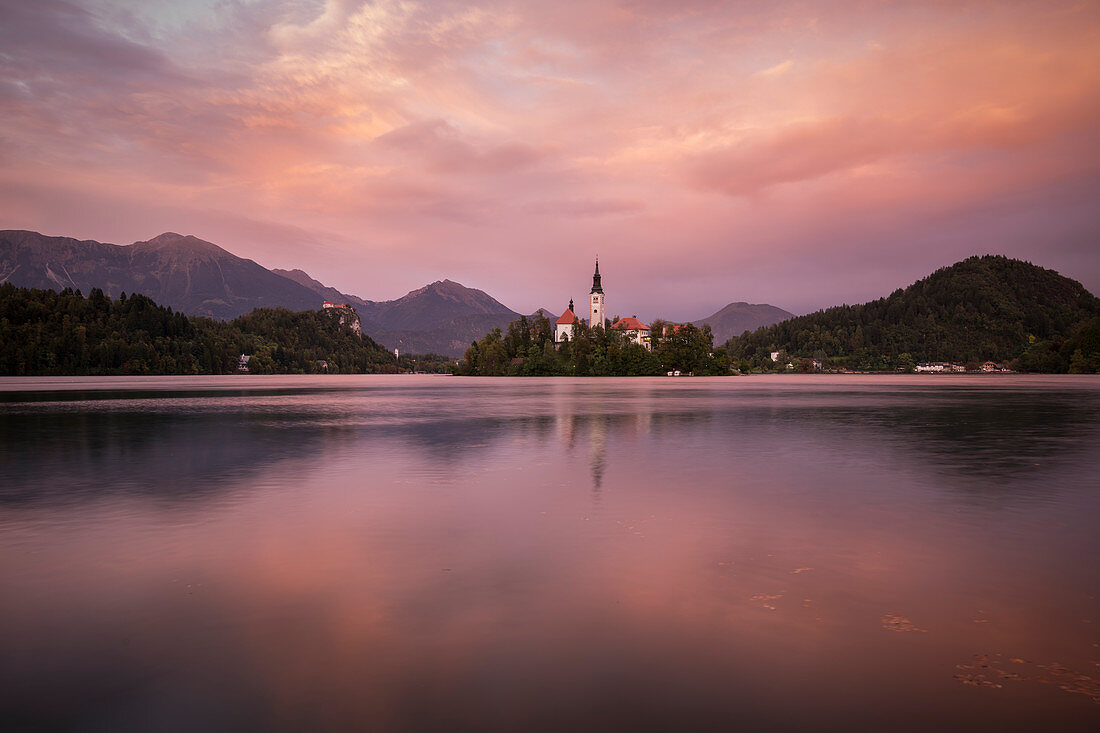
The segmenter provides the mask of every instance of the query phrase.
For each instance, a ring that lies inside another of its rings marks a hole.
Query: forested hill
[[[1003,256],[980,256],[954,264],[884,298],[860,305],[843,305],[785,321],[729,340],[727,347],[733,363],[758,368],[771,365],[770,352],[781,351],[791,358],[823,359],[833,366],[860,369],[888,369],[909,367],[913,361],[978,362],[1014,362],[1019,369],[1034,371],[1097,371],[1096,332],[1100,326],[1100,301],[1079,283],[1050,270]]]
[[[139,294],[111,299],[95,288],[85,297],[78,292],[18,288],[7,284],[0,286],[0,375],[218,374],[236,372],[240,354],[250,354],[249,371],[253,373],[365,373],[395,371],[393,356],[371,339],[354,331],[347,316],[335,309],[323,311],[292,311],[281,308],[263,308],[229,322],[178,314]]]

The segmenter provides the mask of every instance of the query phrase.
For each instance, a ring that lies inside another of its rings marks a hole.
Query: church
[[[597,256],[590,295],[588,324],[592,327],[605,327],[606,322],[605,311],[605,298]],[[629,340],[652,351],[649,327],[634,317],[618,319],[609,327],[621,333]],[[554,341],[557,346],[573,338],[575,326],[580,320],[575,313],[573,300],[571,298],[568,308],[555,323]]]

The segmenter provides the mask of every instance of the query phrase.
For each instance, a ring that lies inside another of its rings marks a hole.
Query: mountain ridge
[[[311,290],[332,302],[347,302],[359,308],[369,309],[374,306],[374,301],[370,301],[357,296],[344,293],[333,287],[325,285],[302,270],[298,268],[287,270],[272,267],[271,272],[287,278]],[[366,315],[361,312],[361,316]]]
[[[521,315],[481,290],[445,278],[417,288],[394,300],[376,301],[345,293],[316,279],[301,269],[270,269],[199,237],[168,231],[146,240],[123,245],[51,236],[27,230],[0,230],[0,283],[9,282],[17,286],[60,290],[71,288],[87,292],[96,287],[112,298],[124,292],[144,294],[158,303],[187,314],[230,320],[260,307],[285,307],[294,310],[316,310],[323,300],[351,304],[359,314],[363,332],[388,348],[460,356],[468,345],[495,328],[504,328]],[[731,305],[697,324],[709,321],[718,335],[724,334]],[[545,310],[546,317],[553,322],[559,314]],[[751,308],[775,308],[761,304]]]
[[[1089,342],[1091,323],[1100,321],[1100,300],[1076,281],[1031,263],[998,255],[973,256],[937,271],[880,299],[861,304],[837,306],[794,318],[731,339],[726,345],[733,359],[750,368],[774,368],[769,353],[779,351],[792,358],[825,360],[838,367],[881,370],[912,368],[912,362],[935,361],[957,362],[1018,361],[1022,369],[1043,362],[1042,371],[1067,371],[1079,338]],[[1087,363],[1091,353],[1082,352],[1081,363]]]
[[[309,289],[271,272],[254,261],[239,257],[214,244],[195,237],[166,232],[151,239],[128,245],[120,245],[63,237],[52,237],[24,230],[0,230],[0,283],[7,282],[20,286],[52,289],[70,287],[84,291],[99,288],[112,298],[123,292],[143,294],[162,304],[187,313],[226,320],[246,313],[258,307],[281,306],[301,310],[315,307],[315,296]]]
[[[504,328],[520,315],[479,289],[470,288],[449,279],[435,281],[391,301],[370,301],[325,285],[301,269],[273,271],[311,289],[319,295],[334,302],[346,302],[356,307],[365,333],[388,348],[396,348],[406,353],[437,353],[459,357],[472,340],[476,340],[493,328]]]
[[[715,343],[723,343],[733,337],[758,328],[769,326],[796,316],[792,313],[769,304],[752,304],[742,301],[730,303],[709,317],[690,322],[699,328],[708,323],[711,327]]]

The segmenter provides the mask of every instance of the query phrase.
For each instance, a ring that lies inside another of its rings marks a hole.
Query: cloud
[[[523,169],[536,163],[546,156],[532,146],[519,143],[495,143],[485,140],[472,142],[465,138],[442,118],[417,122],[394,130],[378,137],[374,143],[380,147],[397,151],[403,156],[410,156],[420,158],[429,169],[442,173],[468,175],[484,175],[503,174]]]
[[[858,175],[869,165],[903,166],[896,159],[917,156],[939,165],[957,156],[992,151],[1008,155],[1096,128],[1100,122],[1100,56],[1087,33],[1067,33],[1057,51],[1048,48],[1042,35],[1011,45],[979,38],[969,33],[939,39],[932,57],[927,43],[917,38],[889,49],[874,48],[841,61],[819,60],[806,78],[791,79],[782,91],[810,101],[804,118],[734,131],[714,130],[705,149],[685,155],[687,181],[734,196],[751,195],[775,185],[813,181],[830,174]]]
[[[122,0],[0,0],[0,210],[10,225],[133,242],[165,229],[222,232],[230,250],[286,252],[295,231],[308,246],[301,267],[312,272],[328,268],[321,241],[342,261],[343,288],[371,297],[414,289],[423,275],[477,282],[521,311],[562,299],[594,251],[614,265],[622,312],[675,314],[722,300],[769,300],[788,307],[824,304],[837,295],[821,247],[859,249],[846,264],[896,261],[898,274],[941,266],[965,250],[960,241],[987,226],[1018,254],[1030,238],[1037,260],[1076,251],[1100,230],[1098,215],[1064,200],[1073,185],[1089,188],[1100,167],[1095,140],[1100,130],[1100,7],[1070,2],[903,6],[842,0],[829,6],[781,3],[482,0],[468,4],[411,0],[130,4]],[[1100,288],[1100,265],[1066,254],[1088,286]],[[1007,196],[1019,202],[1007,233],[989,216]],[[217,219],[227,211],[278,228],[279,236]],[[506,273],[538,271],[540,282],[519,284]],[[1051,210],[1061,214],[1057,242],[1048,238]],[[102,203],[101,213],[77,204],[81,198]],[[155,213],[169,217],[171,225],[151,226]],[[560,262],[548,267],[544,253],[553,250]],[[771,272],[781,285],[751,274]]]
[[[644,201],[620,199],[605,199],[581,200],[572,199],[564,200],[539,201],[526,207],[531,213],[556,216],[577,216],[582,217],[632,214],[644,210],[646,206]]]
[[[773,66],[769,67],[757,72],[757,76],[770,77],[782,76],[786,74],[794,67],[794,62],[788,59]]]
[[[881,120],[866,121],[846,119],[829,119],[814,123],[797,124],[781,130],[749,137],[740,143],[699,155],[693,174],[694,180],[703,187],[716,189],[731,195],[747,195],[777,184],[812,180],[839,170],[847,170],[876,160],[897,150],[894,141],[899,138],[889,122]]]
[[[117,33],[98,26],[95,15],[76,4],[65,0],[38,0],[31,2],[4,0],[0,5],[0,42],[3,48],[3,74],[9,77],[17,75],[20,80],[35,90],[54,88],[79,80],[95,86],[129,84],[161,78],[182,79],[186,76],[156,50],[129,40]]]

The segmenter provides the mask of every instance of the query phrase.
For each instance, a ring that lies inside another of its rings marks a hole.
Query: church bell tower
[[[601,282],[601,276],[599,270],[597,256],[596,261],[592,288],[590,296],[590,319],[589,323],[590,327],[600,326],[602,329],[605,320],[604,299],[604,295]]]

